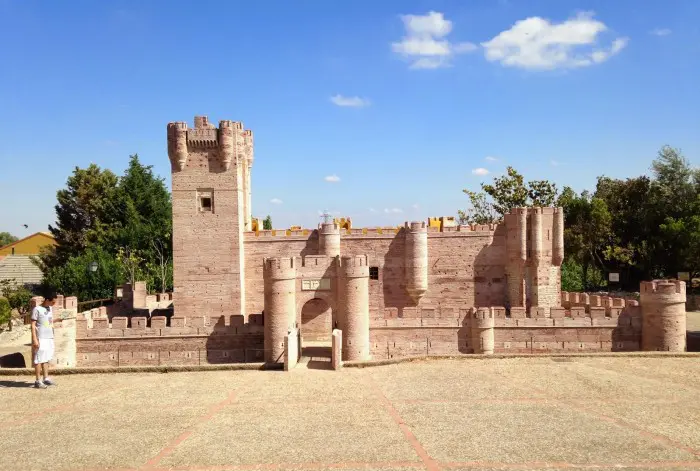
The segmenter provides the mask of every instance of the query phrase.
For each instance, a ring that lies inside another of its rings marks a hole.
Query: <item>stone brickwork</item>
[[[155,316],[149,319],[145,317],[115,317],[110,321],[105,317],[94,317],[94,312],[80,313],[76,322],[77,337],[76,354],[78,365],[94,367],[105,366],[192,365],[226,363],[263,362],[263,329],[261,316],[251,316],[248,323],[244,323],[242,316],[234,316],[214,318],[204,316],[188,317],[173,317]]]
[[[251,176],[253,157],[253,135],[238,122],[220,120],[218,128],[199,115],[190,129],[184,122],[169,123],[167,130],[173,185],[174,292],[172,298],[148,296],[138,283],[123,294],[133,300],[134,313],[128,318],[93,310],[77,321],[77,355],[79,364],[157,364],[250,361],[249,352],[265,362],[293,365],[296,359],[289,350],[300,351],[305,341],[331,342],[334,368],[342,362],[419,355],[566,352],[639,350],[642,346],[642,310],[636,300],[561,292],[561,264],[564,258],[564,217],[562,208],[514,208],[500,224],[461,226],[448,217],[406,222],[402,227],[354,228],[348,223],[328,220],[314,229],[261,230],[252,224]],[[658,282],[646,308],[648,337],[655,348],[678,350],[680,296],[671,301],[657,297]],[[158,301],[172,302],[174,312],[163,318],[147,307]]]
[[[167,130],[169,154],[172,170],[174,300],[181,315],[190,316],[196,314],[212,316],[244,313],[245,300],[243,243],[242,234],[248,224],[249,212],[247,208],[250,168],[252,164],[252,132],[243,129],[241,122],[221,121],[217,129],[204,117],[195,117],[195,128],[190,130],[185,122],[170,123]]]

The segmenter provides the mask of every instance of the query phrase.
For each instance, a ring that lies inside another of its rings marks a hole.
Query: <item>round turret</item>
[[[319,228],[319,255],[326,255],[330,257],[335,257],[340,255],[340,229],[338,224],[334,223],[322,223]]]
[[[222,164],[225,170],[229,169],[234,157],[234,137],[236,130],[234,126],[234,122],[229,120],[222,120],[219,124],[219,134],[218,138],[219,144],[219,153]]]
[[[563,208],[555,208],[553,224],[553,241],[552,264],[559,267],[562,263],[564,258],[564,212]]]
[[[168,148],[168,153],[173,171],[181,171],[185,166],[188,158],[187,139],[187,123],[183,122],[173,122],[168,124],[167,128]]]
[[[532,259],[534,264],[539,265],[543,254],[543,244],[542,223],[543,219],[542,214],[542,208],[536,207],[531,214],[532,234]]]
[[[642,313],[642,351],[665,351],[684,352],[686,345],[686,313],[685,309],[686,295],[686,286],[684,281],[657,280],[649,282],[642,282],[640,288],[640,301]]]
[[[284,339],[295,320],[296,302],[296,269],[293,258],[271,258],[264,260],[264,339],[265,361],[275,363],[284,363]]]
[[[369,360],[369,295],[368,291],[369,279],[369,270],[367,256],[344,256],[340,259],[339,276],[339,304],[343,330],[343,341],[342,356],[344,361],[361,360]]]
[[[494,332],[495,320],[492,308],[479,308],[473,310],[471,318],[471,324],[472,340],[474,347],[474,353],[494,354]]]
[[[405,224],[405,279],[407,292],[412,299],[417,302],[428,289],[428,241],[427,226],[425,222],[412,222]]]

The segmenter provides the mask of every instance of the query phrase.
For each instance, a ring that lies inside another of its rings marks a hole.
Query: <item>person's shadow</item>
[[[29,388],[34,386],[33,382],[20,381],[0,380],[0,388]]]

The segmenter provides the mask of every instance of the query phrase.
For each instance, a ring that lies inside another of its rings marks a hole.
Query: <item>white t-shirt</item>
[[[47,308],[40,306],[36,306],[32,312],[31,319],[36,321],[37,339],[54,339],[52,308],[51,307]]]

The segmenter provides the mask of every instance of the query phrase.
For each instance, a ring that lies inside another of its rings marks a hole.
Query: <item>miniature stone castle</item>
[[[683,282],[650,282],[641,284],[641,306],[637,300],[561,292],[561,265],[564,258],[564,216],[562,208],[515,208],[500,224],[468,226],[450,225],[448,217],[408,223],[401,227],[359,228],[328,220],[313,229],[260,230],[252,216],[251,175],[253,160],[253,133],[238,122],[220,121],[218,129],[204,117],[195,117],[193,129],[182,121],[167,125],[168,152],[172,168],[174,292],[161,298],[173,304],[173,315],[132,315],[95,311],[77,316],[77,365],[186,364],[234,362],[264,362],[292,365],[306,344],[333,341],[333,363],[422,355],[655,350],[681,351],[685,349],[685,286]]]

